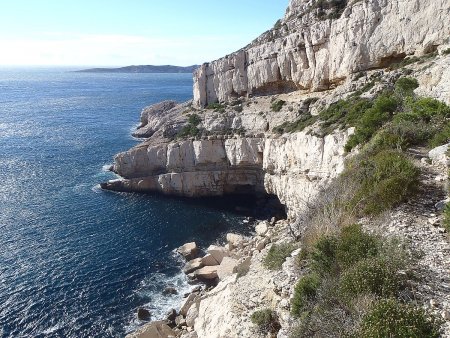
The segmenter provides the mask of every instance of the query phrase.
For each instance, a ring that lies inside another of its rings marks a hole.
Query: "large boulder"
[[[263,221],[263,222],[258,223],[255,228],[256,233],[260,236],[264,236],[267,233],[268,229],[268,223],[267,221]]]
[[[189,274],[203,267],[204,265],[202,258],[197,258],[188,262],[183,269],[183,271],[185,274]]]
[[[429,157],[435,164],[448,165],[449,161],[449,157],[447,154],[449,148],[449,144],[446,144],[441,146],[431,149],[433,150],[430,150],[428,155]]]
[[[195,242],[191,242],[183,245],[177,249],[177,252],[183,256],[187,260],[191,260],[197,257],[198,250],[197,246]]]
[[[219,265],[219,263],[211,254],[207,254],[201,259],[204,266],[212,266]]]
[[[132,333],[127,335],[126,338],[163,338],[176,337],[176,333],[165,323],[162,321],[158,321],[156,322],[152,322],[144,326],[136,331]]]
[[[220,280],[222,280],[227,277],[231,275],[235,272],[235,269],[238,264],[238,260],[228,257],[224,257],[220,265],[217,269],[217,274]]]
[[[201,280],[210,280],[214,279],[218,277],[217,270],[218,270],[218,266],[206,266],[194,272],[195,277]]]
[[[197,294],[193,293],[191,293],[184,301],[181,307],[179,312],[181,316],[186,316],[189,309],[199,298]]]
[[[224,247],[213,245],[212,245],[208,247],[207,252],[209,254],[220,264],[222,261],[224,257],[229,256],[229,252]]]
[[[137,316],[139,320],[143,320],[146,321],[150,320],[151,316],[151,312],[147,309],[143,308],[138,308],[137,312]]]
[[[244,241],[244,237],[240,235],[232,233],[228,233],[226,236],[227,241],[229,245],[230,250],[235,249],[233,248],[238,248],[242,247]]]

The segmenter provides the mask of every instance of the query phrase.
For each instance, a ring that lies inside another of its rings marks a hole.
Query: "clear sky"
[[[91,0],[0,0],[0,65],[69,65],[122,66],[134,64],[164,64],[185,65],[198,64],[218,58],[243,47],[260,34],[273,26],[277,19],[282,18],[289,0]]]

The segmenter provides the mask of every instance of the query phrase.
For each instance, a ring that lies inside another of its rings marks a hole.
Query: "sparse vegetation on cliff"
[[[286,103],[284,100],[277,100],[273,102],[271,106],[272,111],[277,112],[279,112]]]
[[[279,330],[281,326],[280,326],[276,312],[270,309],[265,309],[261,310],[258,310],[252,313],[251,318],[252,323],[256,325],[261,333],[275,333]]]
[[[195,113],[193,114],[189,114],[188,117],[188,124],[183,127],[177,135],[178,138],[181,138],[194,137],[200,134],[200,130],[199,130],[198,126],[201,122],[201,118],[196,114]]]
[[[397,80],[394,87],[387,88],[373,99],[363,98],[357,95],[353,95],[346,99],[339,100],[320,112],[319,116],[312,116],[308,114],[301,115],[299,119],[293,122],[286,122],[274,128],[274,132],[280,133],[301,131],[317,122],[319,127],[315,132],[320,136],[324,136],[338,129],[342,130],[351,127],[355,127],[355,132],[349,139],[345,147],[346,151],[350,151],[357,146],[365,144],[372,140],[372,146],[377,147],[396,149],[405,149],[410,146],[419,145],[434,147],[444,144],[450,140],[450,107],[444,103],[431,98],[416,97],[414,91],[418,86],[417,79],[404,77]]]
[[[268,269],[272,270],[276,270],[280,269],[286,258],[290,256],[290,255],[296,248],[294,244],[290,243],[283,243],[281,244],[273,244],[269,250],[267,255],[263,263]]]

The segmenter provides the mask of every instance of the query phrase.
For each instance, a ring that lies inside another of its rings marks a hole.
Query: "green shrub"
[[[187,115],[189,116],[188,120],[189,124],[193,125],[194,126],[199,126],[197,125],[201,123],[201,118],[196,114],[190,114],[192,115]]]
[[[282,25],[281,23],[281,19],[280,19],[276,21],[273,28],[276,30],[280,29]]]
[[[286,122],[279,126],[273,128],[273,132],[275,132],[281,134],[287,132],[287,133],[294,132],[298,132],[302,131],[307,127],[313,124],[317,119],[317,117],[309,114],[305,114],[300,117],[297,121],[291,122]]]
[[[200,134],[200,130],[198,126],[201,122],[201,118],[196,114],[188,114],[188,124],[183,127],[177,134],[177,137],[182,138],[190,137],[194,137]]]
[[[225,106],[217,102],[213,103],[211,103],[207,105],[206,109],[212,109],[216,110],[225,108]]]
[[[385,123],[391,120],[394,113],[399,106],[400,102],[399,99],[394,96],[386,94],[382,94],[376,98],[372,107],[366,110],[357,123],[355,133],[350,138],[346,148],[347,151],[351,150],[355,145],[365,143],[370,140],[377,130]]]
[[[450,54],[450,48],[448,48],[442,52],[444,54],[442,55],[446,55]]]
[[[310,253],[311,267],[316,273],[322,276],[336,271],[337,268],[336,263],[336,251],[338,243],[338,239],[333,236],[328,236],[326,235],[319,238],[312,249]]]
[[[404,96],[408,96],[412,95],[414,90],[419,86],[418,82],[415,78],[402,77],[397,80],[395,84],[395,91]]]
[[[382,300],[377,303],[368,314],[363,317],[361,328],[357,335],[358,337],[373,338],[398,337],[399,338],[436,338],[440,337],[439,329],[440,323],[437,319],[428,316],[424,310],[410,305],[402,304],[392,299],[387,300]]]
[[[440,130],[436,132],[430,140],[429,139],[428,145],[432,148],[440,146],[450,142],[450,122],[447,122]]]
[[[444,218],[443,222],[444,226],[449,234],[450,232],[450,203],[447,203],[444,209]]]
[[[269,250],[265,258],[263,263],[265,267],[271,270],[277,270],[281,269],[282,265],[287,257],[289,257],[295,249],[294,244],[290,243],[283,243],[281,244],[273,244]]]
[[[409,159],[403,154],[397,151],[384,150],[374,155],[369,154],[364,156],[350,165],[345,174],[361,182],[361,185],[350,204],[355,209],[354,211],[360,214],[376,215],[399,204],[404,201],[415,192],[418,182],[419,171]]]
[[[259,310],[252,313],[251,318],[252,323],[258,326],[258,328],[261,332],[266,333],[270,332],[271,333],[276,333],[281,327],[278,320],[277,313],[269,309],[262,309],[264,310]]]
[[[367,109],[373,106],[370,100],[358,97],[352,97],[345,100],[340,100],[332,104],[326,109],[322,111],[319,115],[321,122],[322,133],[327,134],[338,128],[346,128],[355,125]]]
[[[293,298],[291,302],[291,311],[294,316],[299,317],[303,312],[309,303],[315,299],[317,291],[320,285],[320,281],[317,275],[313,274],[303,276],[296,285],[294,289],[294,293]]]
[[[341,269],[347,269],[360,260],[377,255],[380,242],[376,236],[363,231],[362,226],[358,224],[353,224],[342,229],[337,245],[336,252],[336,258]]]
[[[389,297],[394,296],[398,293],[403,282],[399,275],[397,274],[398,270],[397,264],[392,264],[386,259],[382,257],[372,257],[358,261],[355,265],[351,267],[342,274],[339,287],[344,299],[352,299],[361,294],[374,294],[381,297]]]
[[[286,103],[284,100],[277,100],[273,102],[271,106],[271,110],[275,112],[279,112]]]

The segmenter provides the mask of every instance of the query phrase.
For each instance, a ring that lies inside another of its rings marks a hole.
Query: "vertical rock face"
[[[221,140],[189,140],[151,146],[139,146],[116,156],[114,170],[127,180],[115,182],[121,186],[119,190],[132,191],[158,191],[163,193],[184,196],[200,196],[223,195],[229,193],[250,193],[261,192],[277,195],[282,203],[293,213],[303,208],[307,199],[313,198],[328,181],[342,171],[344,166],[344,146],[348,138],[349,132],[339,132],[321,138],[301,132],[277,138],[241,138]]]
[[[335,8],[323,13],[313,0],[291,0],[284,19],[272,29],[262,35],[245,48],[215,61],[203,65],[194,73],[194,104],[199,107],[218,101],[227,101],[239,96],[280,93],[300,89],[316,91],[330,88],[341,82],[352,73],[369,69],[385,67],[394,62],[398,62],[408,55],[433,52],[437,46],[446,42],[450,34],[450,5],[448,0],[371,0],[349,1],[344,9]]]

